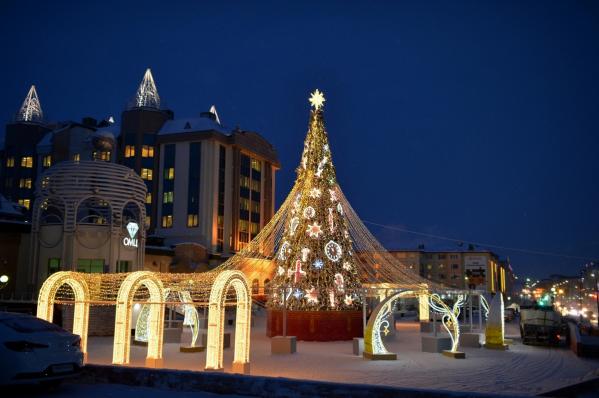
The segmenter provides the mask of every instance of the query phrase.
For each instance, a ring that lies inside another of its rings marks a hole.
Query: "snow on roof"
[[[7,200],[4,196],[0,194],[0,214],[21,216],[22,214],[16,207],[13,203]]]
[[[194,118],[183,118],[167,121],[160,130],[159,134],[162,135],[191,132],[204,131],[216,131],[225,134],[230,134],[230,131],[215,121],[207,117],[198,117]]]

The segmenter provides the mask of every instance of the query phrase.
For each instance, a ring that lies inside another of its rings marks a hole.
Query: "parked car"
[[[6,312],[0,312],[0,385],[44,383],[57,384],[63,379],[77,374],[83,366],[83,355],[80,348],[80,338],[56,325],[30,315]]]
[[[523,344],[544,345],[558,345],[560,342],[560,336],[564,331],[564,326],[562,322],[561,315],[551,307],[535,306],[532,308],[521,309],[520,316],[520,331]]]

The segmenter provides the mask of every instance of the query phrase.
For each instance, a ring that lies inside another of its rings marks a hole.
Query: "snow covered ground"
[[[265,335],[265,316],[256,316],[252,330],[251,351],[251,374],[258,375],[355,383],[434,389],[503,393],[536,394],[580,381],[595,375],[599,376],[599,360],[577,358],[568,348],[553,348],[526,346],[521,344],[516,323],[506,325],[507,337],[514,338],[514,344],[506,351],[498,351],[481,348],[461,348],[466,354],[466,359],[462,360],[448,358],[441,355],[421,352],[420,333],[416,322],[403,322],[396,325],[397,335],[386,342],[388,350],[398,354],[398,361],[368,361],[352,354],[352,342],[298,342],[298,353],[291,355],[270,355],[270,340]],[[178,344],[171,343],[164,346],[164,368],[202,371],[205,364],[205,353],[180,353]],[[89,341],[89,363],[110,364],[112,352],[112,338],[91,337]],[[143,366],[146,353],[146,347],[132,346],[131,366]],[[225,371],[230,371],[234,350],[230,348],[224,352]]]

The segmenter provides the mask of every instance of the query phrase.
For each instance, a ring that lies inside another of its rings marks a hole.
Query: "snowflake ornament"
[[[308,226],[308,228],[306,231],[308,234],[310,238],[314,238],[318,239],[323,233],[322,229],[315,221],[314,224]]]
[[[348,270],[346,271],[350,271],[352,267],[350,263],[346,261],[346,262],[343,263],[343,269]]]
[[[313,264],[313,266],[314,268],[319,270],[323,268],[324,264],[323,260],[321,259],[316,259]]]
[[[353,299],[351,296],[352,295],[346,295],[344,299],[344,301],[345,305],[350,306],[352,305],[354,300]]]
[[[281,266],[279,266],[277,272],[278,275],[281,276],[285,274],[285,269]]]
[[[310,191],[309,195],[311,198],[315,198],[315,199],[320,197],[321,195],[321,190],[317,188],[312,188]]]
[[[313,107],[317,110],[321,108],[326,100],[322,92],[320,92],[317,88],[311,95],[309,99],[309,101],[312,107]]]
[[[293,294],[294,297],[298,300],[302,298],[303,294],[301,290],[300,289],[296,289]]]

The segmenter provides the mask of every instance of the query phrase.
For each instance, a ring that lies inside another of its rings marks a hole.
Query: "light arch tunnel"
[[[208,331],[206,357],[206,370],[223,370],[224,313],[227,292],[231,286],[236,292],[237,306],[233,373],[249,373],[250,332],[251,320],[251,292],[247,281],[243,273],[239,271],[228,270],[218,274],[213,284],[210,295],[208,321]],[[133,300],[135,293],[139,287],[144,286],[148,289],[150,296],[150,307],[146,366],[156,367],[162,365],[164,314],[164,286],[158,274],[147,271],[137,271],[129,274],[122,282],[117,295],[113,352],[113,364],[124,365],[129,363],[130,357],[131,323]],[[50,276],[41,287],[38,303],[37,316],[51,322],[53,317],[54,298],[59,288],[66,283],[72,288],[75,294],[75,311],[73,327],[73,333],[80,335],[82,351],[87,354],[87,336],[89,317],[89,289],[83,275],[73,272],[61,271]]]
[[[393,303],[397,300],[403,298],[418,298],[419,302],[420,321],[429,319],[429,306],[438,311],[442,311],[442,322],[449,333],[451,338],[452,344],[450,351],[455,352],[459,344],[459,324],[454,309],[449,308],[441,299],[438,295],[425,290],[405,290],[395,293],[382,300],[375,308],[366,326],[364,337],[364,357],[371,359],[396,359],[397,355],[388,351],[385,346],[381,334],[381,330],[391,327],[388,317],[391,316]]]

